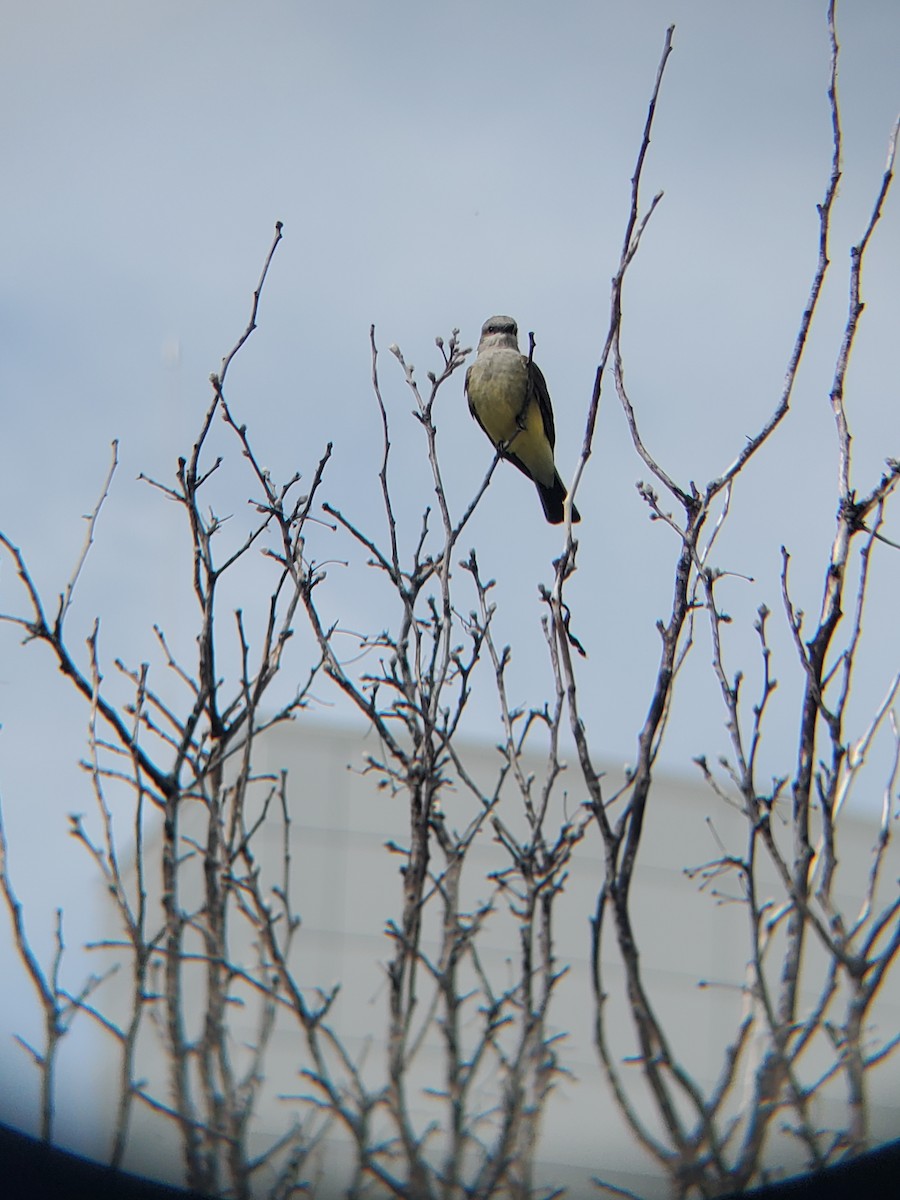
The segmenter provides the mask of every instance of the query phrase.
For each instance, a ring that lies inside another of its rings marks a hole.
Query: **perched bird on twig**
[[[530,358],[519,352],[517,322],[509,316],[498,315],[489,318],[483,325],[475,361],[466,373],[465,387],[470,412],[502,455],[535,482],[547,521],[557,525],[564,520],[567,491],[554,464],[555,427],[550,396],[543,374]],[[572,522],[580,521],[580,515],[572,505]]]

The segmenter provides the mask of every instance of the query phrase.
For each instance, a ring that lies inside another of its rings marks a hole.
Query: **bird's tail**
[[[561,524],[564,519],[564,504],[567,494],[567,490],[557,472],[551,486],[544,485],[536,481],[536,484],[545,516],[548,522],[552,524]],[[573,523],[579,522],[581,518],[577,509],[573,504],[572,509],[572,519]]]

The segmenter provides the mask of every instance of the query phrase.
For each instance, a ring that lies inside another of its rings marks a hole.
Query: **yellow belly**
[[[472,366],[468,382],[469,401],[483,427],[495,445],[505,444],[512,455],[519,459],[533,477],[549,487],[556,475],[552,449],[548,442],[538,404],[533,398],[524,413],[523,406],[526,396],[527,374],[526,362],[518,352],[502,350],[481,356]]]

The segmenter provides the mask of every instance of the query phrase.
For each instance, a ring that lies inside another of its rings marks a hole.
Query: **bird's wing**
[[[539,367],[533,362],[524,357],[528,373],[528,391],[529,399],[532,395],[537,401],[541,415],[545,434],[552,450],[555,446],[555,427],[551,401],[548,388],[544,377]]]

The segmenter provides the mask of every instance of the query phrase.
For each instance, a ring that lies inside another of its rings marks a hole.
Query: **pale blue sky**
[[[560,472],[571,478],[607,317],[609,281],[618,259],[633,164],[667,23],[677,26],[646,175],[646,195],[666,190],[628,284],[624,341],[629,382],[647,442],[675,477],[703,482],[723,469],[775,405],[812,271],[830,147],[824,2],[511,3],[38,3],[5,4],[0,63],[0,407],[0,517],[50,595],[63,586],[108,462],[109,440],[119,437],[121,464],[70,622],[75,647],[100,613],[105,659],[149,657],[154,619],[187,648],[193,633],[183,577],[185,543],[171,507],[135,480],[139,471],[167,479],[193,437],[209,397],[207,378],[241,331],[275,220],[286,223],[253,338],[231,370],[229,398],[273,474],[311,473],[328,439],[336,443],[323,497],[367,518],[377,492],[377,413],[369,390],[368,327],[374,321],[382,350],[397,341],[422,375],[436,363],[432,339],[458,325],[470,346],[487,314],[507,311],[534,332],[556,408]],[[734,663],[753,673],[751,619],[763,600],[779,615],[779,544],[793,550],[800,606],[815,609],[834,508],[835,445],[826,394],[846,306],[847,250],[866,224],[900,100],[900,6],[868,0],[839,9],[846,167],[835,217],[833,277],[787,427],[740,484],[719,565],[756,578],[723,593],[736,619]],[[599,752],[628,759],[647,703],[659,639],[654,626],[669,604],[674,538],[649,521],[632,485],[642,475],[610,386],[581,493],[580,572],[569,592],[591,657],[584,670],[585,714]],[[75,762],[83,752],[86,714],[38,645],[19,650],[15,634],[0,628],[0,785],[17,879],[42,947],[57,903],[70,907],[73,942],[86,935],[74,901],[88,876],[66,833],[65,813],[91,804]],[[560,533],[543,524],[536,496],[516,471],[500,468],[469,533],[486,573],[497,577],[499,635],[513,644],[513,702],[539,703],[549,683],[536,584],[549,581]],[[868,309],[847,392],[862,491],[886,456],[900,454],[897,341],[900,196],[893,196],[864,280]],[[462,507],[490,464],[489,446],[466,412],[461,377],[444,392],[438,416],[452,501]],[[684,682],[691,705],[674,716],[668,765],[687,770],[692,756],[725,746],[705,644]],[[383,353],[382,379],[393,422],[400,503],[411,518],[430,500],[418,430],[396,365]],[[900,557],[881,554],[872,617],[878,647],[862,674],[861,712],[870,710],[900,659],[895,613]],[[351,572],[331,571],[328,611],[350,628],[373,628],[372,595]],[[793,663],[786,634],[776,632],[784,697],[771,737],[773,771],[790,768]],[[3,1025],[19,1029],[28,991],[10,984]],[[0,1071],[30,1069],[0,1030]],[[0,609],[18,604],[7,564],[0,567]],[[473,709],[488,737],[496,706],[488,693]],[[244,484],[222,500],[240,514]]]

